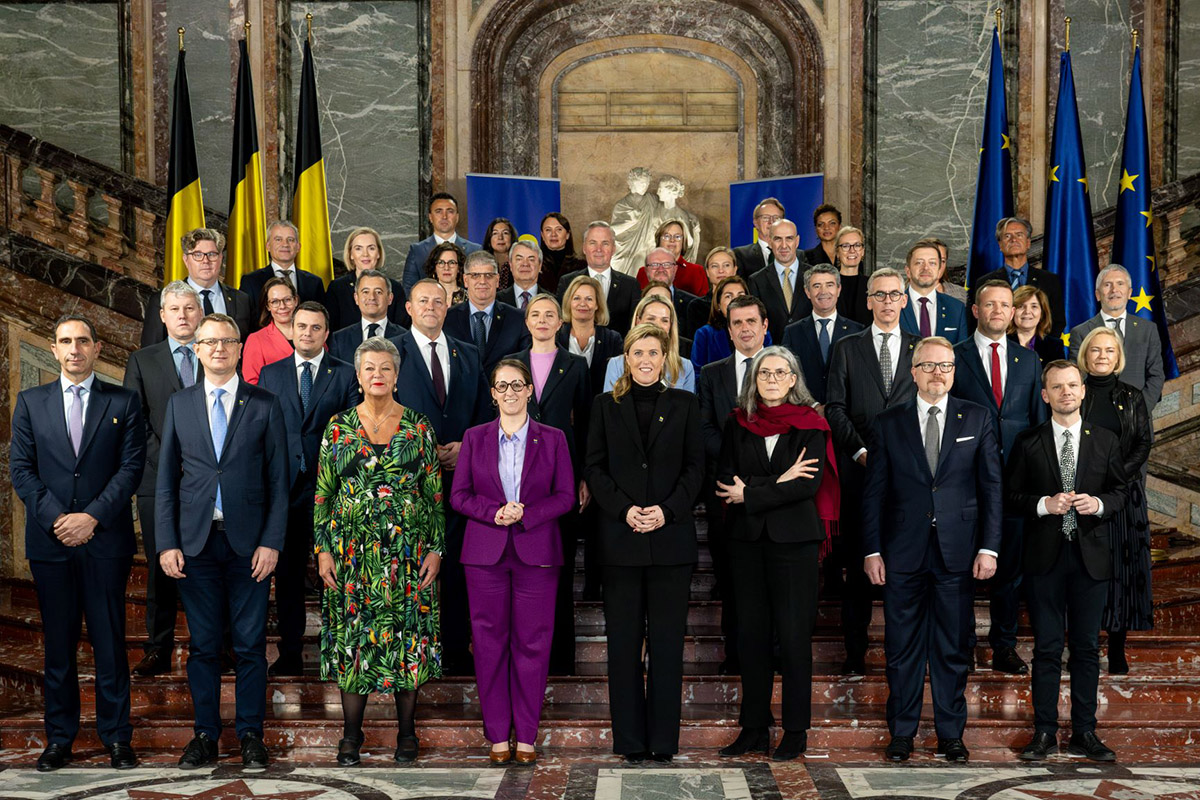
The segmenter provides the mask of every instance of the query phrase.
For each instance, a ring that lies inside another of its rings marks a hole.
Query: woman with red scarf
[[[789,350],[775,345],[762,350],[751,360],[736,409],[725,424],[717,474],[717,495],[726,501],[732,582],[739,615],[738,650],[742,666],[743,698],[739,721],[742,729],[736,740],[719,752],[722,757],[769,751],[773,676],[772,644],[778,638],[782,655],[783,736],[774,753],[775,761],[792,760],[805,751],[811,722],[812,636],[817,616],[819,559],[829,548],[829,537],[835,532],[840,496],[830,426],[812,407],[815,402],[804,386],[797,360]]]

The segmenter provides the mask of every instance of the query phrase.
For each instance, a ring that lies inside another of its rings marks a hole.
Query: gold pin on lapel
[[[559,374],[563,374],[564,370],[561,368],[559,368],[558,372]]]
[[[115,424],[120,424],[118,423],[118,419],[117,417],[113,417],[112,419],[112,423]]]
[[[664,421],[664,417],[660,416],[658,419],[659,422],[663,422]]]

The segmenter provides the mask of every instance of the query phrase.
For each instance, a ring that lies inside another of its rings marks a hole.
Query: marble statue
[[[689,245],[681,254],[684,259],[698,264],[700,243],[700,221],[698,217],[677,205],[676,201],[684,195],[685,186],[680,179],[670,175],[661,177],[657,189],[657,197],[660,202],[658,219],[655,228],[668,221],[679,221],[685,226]]]
[[[610,223],[616,236],[616,250],[611,262],[612,267],[627,274],[635,275],[644,262],[644,255],[655,245],[654,234],[659,223],[661,202],[656,196],[648,193],[652,175],[646,167],[635,167],[629,171],[627,178],[629,193],[615,204]]]

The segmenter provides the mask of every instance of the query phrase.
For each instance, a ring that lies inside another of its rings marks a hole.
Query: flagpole
[[[179,51],[182,52],[186,49],[185,48],[184,44],[185,28],[181,26],[177,29],[178,39],[178,43]]]
[[[1003,11],[1001,6],[998,6],[994,12],[995,16],[995,24],[997,32],[1001,31]]]
[[[1072,18],[1068,15],[1065,19],[1065,44],[1064,51],[1069,53],[1070,49],[1070,33]]]
[[[312,30],[314,15],[310,12],[305,15],[307,30],[306,38],[309,44],[311,45],[313,41]]]

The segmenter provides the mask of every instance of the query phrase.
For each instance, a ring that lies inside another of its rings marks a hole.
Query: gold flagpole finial
[[[185,28],[181,26],[177,30],[179,51],[182,52],[185,50],[184,40],[185,34]]]
[[[307,40],[310,45],[312,44],[312,28],[314,16],[310,11],[305,17],[307,28]]]
[[[1001,6],[997,6],[995,13],[995,22],[997,31],[1001,30],[1002,22],[1003,10]]]
[[[1065,19],[1065,51],[1070,52],[1070,40],[1071,18],[1072,17],[1068,16]]]
[[[1136,28],[1131,28],[1132,47],[1131,54],[1136,51],[1138,47],[1138,43],[1139,33]]]
[[[245,38],[248,42],[250,35],[251,28],[251,24],[248,20],[244,24],[244,34]]]

